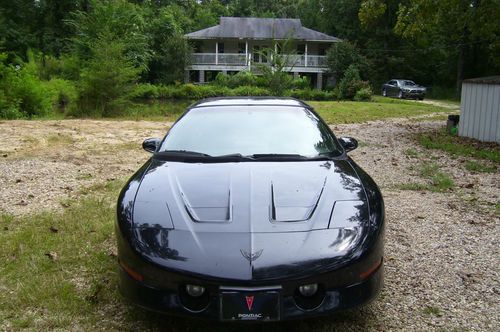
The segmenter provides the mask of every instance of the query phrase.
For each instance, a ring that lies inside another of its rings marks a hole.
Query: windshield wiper
[[[221,155],[213,156],[213,158],[220,158],[222,159],[227,158],[231,158],[248,159],[252,160],[254,159],[251,155],[247,156],[245,156],[240,153],[233,153],[231,154]]]
[[[211,155],[200,152],[185,150],[167,150],[163,151],[157,152],[157,155],[166,156],[176,156],[183,157],[181,156],[190,157],[212,157]]]
[[[248,156],[255,160],[272,160],[281,161],[285,160],[286,161],[309,160],[327,160],[331,159],[330,157],[322,155],[314,156],[311,157],[305,156],[298,154],[253,154],[249,156]]]

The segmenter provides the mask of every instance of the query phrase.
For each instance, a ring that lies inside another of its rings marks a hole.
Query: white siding
[[[473,138],[483,141],[494,142],[500,143],[500,84],[495,84],[463,83],[462,87],[460,120],[458,134],[462,136]]]

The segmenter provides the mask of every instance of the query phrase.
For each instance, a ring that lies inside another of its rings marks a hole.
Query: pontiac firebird
[[[357,147],[357,140],[348,137],[337,138],[310,106],[295,99],[269,98],[219,98],[204,100],[191,106],[171,128],[163,139],[146,139],[142,147],[153,155],[131,178],[121,192],[118,200],[116,229],[121,293],[139,306],[164,313],[230,321],[248,320],[271,321],[330,314],[337,311],[362,305],[374,299],[382,287],[383,271],[384,208],[382,196],[376,184],[346,153]]]

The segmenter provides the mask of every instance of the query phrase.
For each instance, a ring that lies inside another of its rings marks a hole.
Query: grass
[[[193,101],[187,100],[183,100],[179,101],[154,101],[140,104],[136,104],[126,109],[123,115],[119,117],[120,119],[139,120],[164,121],[174,122],[180,117],[189,105],[193,103]]]
[[[99,299],[116,293],[115,288],[109,286],[116,281],[114,270],[114,258],[109,255],[113,244],[113,205],[109,199],[84,198],[77,204],[72,205],[61,214],[46,212],[31,216],[16,218],[4,215],[0,217],[0,224],[3,228],[0,232],[0,286],[3,290],[0,300],[0,321],[9,321],[13,329],[28,328],[43,330],[62,328],[77,328],[85,324],[97,321],[97,315],[93,314],[95,303],[88,299]],[[116,187],[122,183],[114,183],[112,191],[116,193]],[[107,303],[111,308],[113,303]],[[98,295],[96,289],[100,290]]]
[[[441,316],[442,314],[441,309],[437,308],[439,307],[431,306],[427,306],[423,309],[423,313],[427,315]]]
[[[429,114],[440,112],[451,112],[447,108],[421,103],[415,101],[392,99],[381,97],[374,97],[374,101],[370,102],[355,102],[351,101],[331,102],[330,101],[324,102],[308,102],[328,124],[334,124],[357,123],[384,119],[389,118],[399,118],[410,117]]]
[[[405,151],[405,155],[412,158],[418,158],[419,156],[419,154],[417,150],[413,148],[410,148]]]
[[[470,161],[466,161],[465,165],[465,169],[472,172],[485,173],[496,173],[498,168],[494,165],[490,165],[483,163],[471,160]]]
[[[117,289],[117,264],[115,255],[114,218],[116,198],[124,180],[116,180],[94,185],[80,191],[81,198],[72,202],[61,212],[46,212],[20,217],[0,214],[0,304],[0,330],[19,330],[23,329],[40,331],[51,330],[153,330],[184,331],[255,331],[255,324],[226,324],[171,317],[149,312],[132,305],[123,299]],[[278,332],[297,328],[301,330],[328,331],[352,327],[363,331],[379,325],[379,316],[368,307],[360,310],[348,311],[326,318],[264,325],[258,330]]]
[[[397,189],[404,190],[412,190],[421,191],[426,190],[434,192],[444,192],[448,191],[453,188],[455,184],[452,178],[448,175],[440,170],[438,165],[432,162],[427,162],[422,164],[419,168],[419,174],[422,178],[426,180],[426,183],[410,182],[412,183],[405,183],[397,185]]]
[[[426,149],[434,149],[443,151],[455,156],[463,156],[489,160],[496,163],[500,163],[500,148],[498,144],[492,143],[485,143],[472,139],[449,135],[444,130],[417,135],[418,142]]]
[[[341,101],[312,101],[308,102],[328,124],[336,124],[357,123],[392,118],[411,117],[436,113],[441,112],[454,113],[450,109],[443,107],[413,101],[374,96],[373,101],[369,102]],[[172,122],[176,121],[193,101],[187,100],[170,100],[168,101],[155,101],[143,103],[136,103],[125,109],[120,116],[112,118],[105,118],[108,120],[137,120],[164,121]],[[40,120],[46,120],[61,119],[61,117],[47,117]],[[446,115],[438,115],[439,119],[446,118]]]

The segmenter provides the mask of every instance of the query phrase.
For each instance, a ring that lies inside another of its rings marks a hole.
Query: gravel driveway
[[[444,152],[423,150],[414,140],[414,133],[437,129],[442,123],[408,119],[394,119],[367,123],[331,126],[337,135],[353,136],[360,140],[360,147],[351,153],[352,158],[371,174],[381,188],[385,198],[387,219],[385,269],[385,287],[379,299],[351,315],[322,319],[313,324],[322,330],[431,330],[469,330],[486,331],[498,329],[500,312],[499,279],[499,224],[498,207],[500,191],[499,173],[471,173],[462,166],[466,158],[452,158]],[[66,199],[78,197],[80,189],[115,178],[130,176],[149,156],[139,148],[143,138],[162,136],[169,124],[156,122],[72,120],[58,121],[18,121],[0,122],[0,212],[19,215],[50,209],[64,209]],[[456,185],[449,192],[439,193],[424,190],[414,191],[397,189],[402,184],[421,180],[415,167],[426,161],[436,163],[442,171],[451,175]],[[298,325],[290,324],[287,329],[298,329]]]

